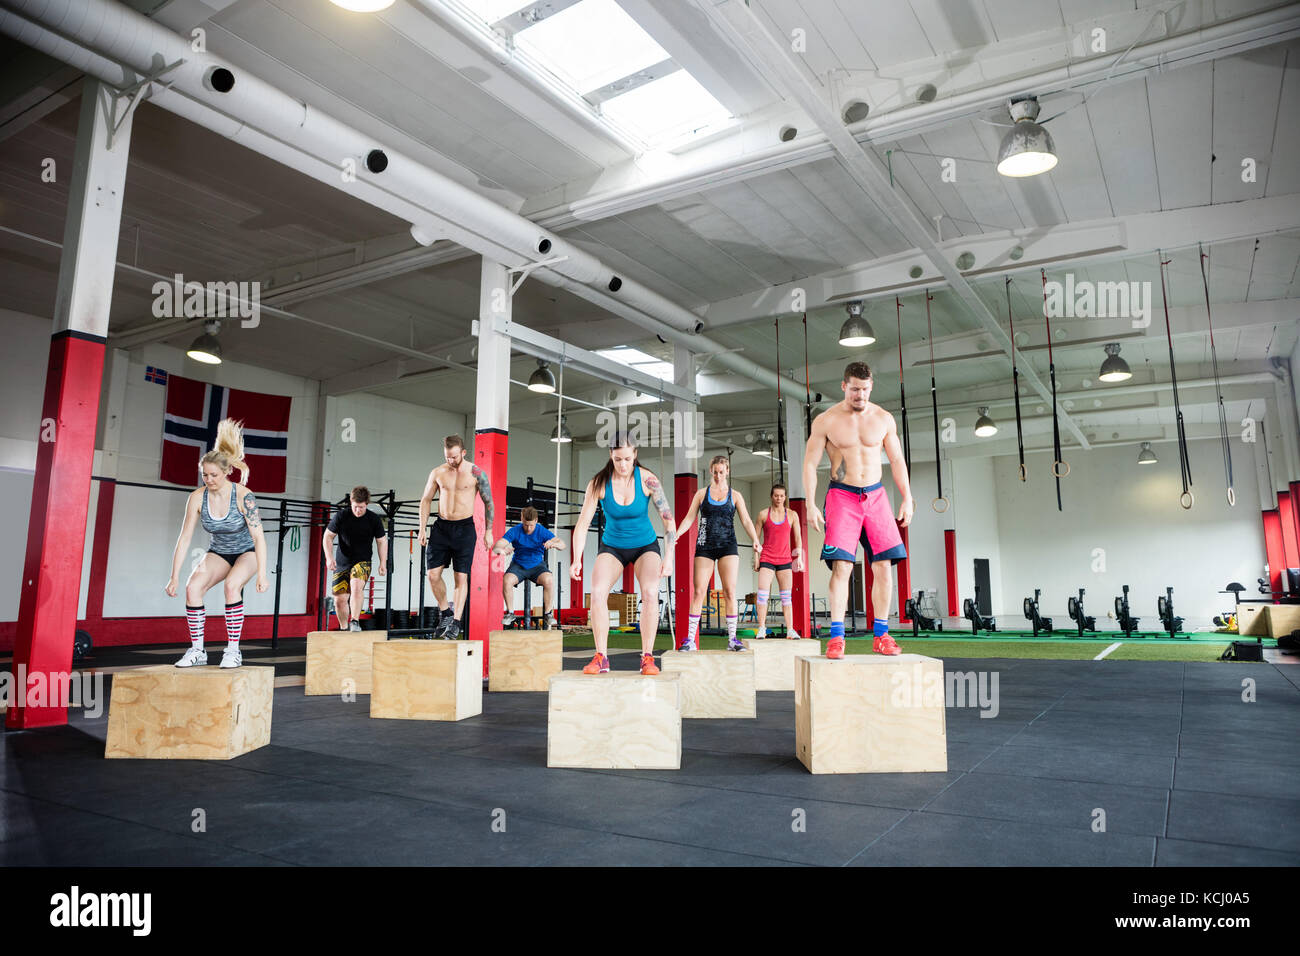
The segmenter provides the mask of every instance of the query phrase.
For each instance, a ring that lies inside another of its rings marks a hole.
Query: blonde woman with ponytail
[[[228,642],[220,666],[226,668],[238,667],[243,663],[239,643],[244,617],[242,590],[256,572],[256,588],[259,593],[267,592],[266,560],[267,548],[255,497],[245,485],[230,481],[231,472],[237,468],[246,484],[250,471],[243,459],[242,423],[227,418],[220,423],[215,447],[200,458],[200,473],[203,486],[192,492],[187,499],[183,524],[173,555],[171,576],[164,590],[171,598],[177,595],[179,574],[197,524],[211,535],[210,549],[192,570],[185,587],[186,613],[192,646],[175,666],[186,667],[207,665],[207,654],[204,646],[205,596],[209,589],[224,582]]]

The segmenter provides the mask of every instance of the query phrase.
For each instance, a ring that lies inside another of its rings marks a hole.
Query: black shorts
[[[245,554],[251,553],[255,553],[255,549],[248,549],[242,552],[229,554],[219,552],[211,549],[208,553],[216,555],[226,561],[232,568],[238,558]]]
[[[434,522],[428,541],[426,555],[426,569],[445,568],[450,562],[455,573],[467,573],[471,571],[478,536],[473,516],[458,520],[438,519]]]
[[[505,574],[517,576],[518,583],[522,583],[526,581],[536,584],[539,576],[549,571],[547,564],[543,562],[531,568],[525,569],[520,566],[516,563],[512,562]]]
[[[625,567],[634,563],[644,554],[652,552],[657,555],[661,554],[657,541],[637,548],[621,548],[610,546],[602,542],[599,546],[598,554],[609,554],[613,556]]]
[[[767,568],[777,571],[792,570],[792,562],[787,562],[779,564],[775,564],[771,562],[762,561],[760,564],[760,569]]]
[[[716,561],[723,557],[738,555],[738,545],[734,542],[729,545],[715,548],[709,548],[697,549],[695,553],[695,557]]]

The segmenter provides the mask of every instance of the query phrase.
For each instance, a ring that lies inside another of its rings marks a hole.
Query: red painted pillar
[[[1275,596],[1283,591],[1282,570],[1285,559],[1280,515],[1277,509],[1263,511],[1262,516],[1270,587]]]
[[[790,498],[788,510],[798,515],[803,556],[803,570],[793,574],[792,585],[792,618],[796,632],[803,637],[814,637],[810,621],[810,565],[819,552],[811,544],[811,530],[807,524],[806,502],[805,498]]]
[[[673,587],[675,646],[680,647],[688,632],[696,536],[689,528],[676,542],[674,549],[674,570]],[[685,515],[698,488],[698,478],[694,472],[674,474],[674,517],[678,520]]]
[[[88,584],[86,618],[88,624],[102,622],[105,585],[107,571],[116,483],[115,479],[104,479],[99,482],[97,507]]]
[[[1291,481],[1289,484],[1289,493],[1291,501],[1291,509],[1297,542],[1300,542],[1300,481]]]
[[[96,430],[105,351],[105,338],[63,330],[51,338],[29,525],[13,659],[14,672],[27,674],[27,687],[16,687],[14,706],[7,711],[6,726],[17,729],[66,724],[66,701],[51,700],[48,691],[55,675],[70,672],[77,615]],[[29,686],[34,692],[44,686],[44,706],[26,706]]]
[[[483,641],[483,669],[486,677],[490,650],[488,636],[494,625],[493,616],[499,623],[504,570],[494,570],[489,552],[483,548],[481,541],[476,545],[470,579],[470,620],[469,639]],[[487,474],[494,504],[494,515],[491,531],[494,544],[505,532],[505,513],[508,435],[504,429],[487,428],[476,430],[474,444],[474,464]],[[485,514],[482,499],[475,495],[475,526],[480,539],[485,529]]]
[[[948,616],[953,617],[959,616],[960,601],[958,588],[955,537],[955,530],[944,530],[944,537],[948,607]]]
[[[1283,557],[1286,568],[1300,567],[1300,554],[1297,547],[1297,536],[1291,494],[1289,490],[1277,494],[1278,509],[1283,547]],[[1287,582],[1284,576],[1282,584],[1285,588]]]
[[[910,597],[911,586],[910,575],[910,551],[908,529],[898,522],[900,535],[904,546],[908,551],[909,557],[897,564],[897,582],[899,617],[899,625],[910,624],[912,620],[907,616],[906,609],[907,601]]]

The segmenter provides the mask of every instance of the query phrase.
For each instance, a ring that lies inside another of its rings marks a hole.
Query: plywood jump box
[[[751,653],[726,650],[697,650],[688,652],[667,651],[662,654],[662,668],[665,673],[678,672],[682,674],[682,717],[687,718],[756,718],[755,658]]]
[[[747,639],[742,642],[754,655],[756,689],[760,691],[793,691],[795,686],[795,658],[802,656],[816,656],[822,653],[820,641],[812,638],[790,639],[768,637],[763,639]]]
[[[797,756],[811,773],[943,772],[947,770],[944,673],[942,661],[910,653],[892,657],[863,654],[832,661],[824,656],[796,658],[795,708]]]
[[[179,668],[168,664],[118,672],[113,676],[105,754],[108,758],[194,759],[228,760],[269,744],[271,731],[274,667],[250,666],[226,669],[210,666]]]
[[[364,631],[360,632],[338,631],[312,631],[307,636],[305,695],[309,696],[340,695],[349,692],[360,695],[369,695],[372,691],[372,654],[374,645],[387,639],[387,631]]]
[[[681,673],[662,673],[654,678],[629,672],[592,675],[570,672],[549,678],[547,767],[561,768],[681,769],[681,706],[683,679]]]
[[[399,640],[373,644],[372,681],[370,714],[371,718],[457,721],[482,713],[482,643],[478,641],[441,641]]]
[[[544,692],[549,690],[549,678],[563,672],[563,633],[558,630],[494,630],[489,633],[489,692]]]

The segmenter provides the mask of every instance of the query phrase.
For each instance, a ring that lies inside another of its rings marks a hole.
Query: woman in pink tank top
[[[762,509],[758,516],[757,524],[762,544],[754,550],[754,569],[758,576],[756,603],[757,621],[756,640],[766,637],[766,623],[767,604],[773,577],[778,581],[787,639],[800,639],[793,625],[793,610],[791,592],[794,571],[803,571],[801,532],[798,515],[786,509],[787,491],[782,483],[772,485],[769,507]]]

